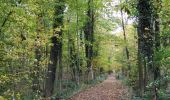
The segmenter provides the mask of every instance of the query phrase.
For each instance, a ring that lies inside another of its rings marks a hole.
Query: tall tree
[[[161,10],[162,5],[161,4],[161,0],[154,0],[152,7],[153,5],[153,16],[152,20],[154,21],[152,21],[154,25],[153,24],[154,39],[154,46],[155,46],[154,50],[155,48],[154,52],[154,56],[158,56],[155,54],[159,53],[161,47],[161,43],[160,39],[161,41],[160,34],[160,19],[159,14]],[[161,75],[160,70],[160,59],[157,59],[160,57],[156,57],[154,60],[155,64],[154,65],[155,69],[154,67],[154,81],[159,80]],[[156,99],[158,99],[158,92],[159,86],[156,86],[155,84],[154,88],[156,96]]]
[[[121,8],[120,13],[121,11],[121,16],[122,26],[123,32],[124,42],[126,43],[125,47],[125,51],[127,60],[128,68],[128,74],[127,72],[128,76],[129,78],[131,68],[130,61],[129,62],[130,58],[129,51],[127,44],[127,39],[126,30],[125,19],[124,14],[122,9],[124,8]],[[128,1],[126,0],[126,4]],[[120,4],[121,2],[121,0],[120,0]]]
[[[158,52],[160,47],[160,35],[159,18],[158,11],[157,7],[155,10],[155,1],[153,0],[139,0],[138,3],[138,10],[139,14],[138,19],[139,19],[138,30],[138,50],[138,58],[142,58],[143,59],[138,59],[139,63],[139,82],[141,86],[143,85],[142,83],[143,79],[145,82],[150,81],[147,83],[155,82],[158,78],[160,76],[160,72],[159,65],[156,65],[154,58],[155,54],[155,51]],[[151,87],[151,92],[152,98],[153,100],[157,100],[158,98],[157,91],[157,87],[154,83]],[[144,80],[142,76],[143,70],[143,66],[147,68],[144,68],[145,75]],[[143,63],[141,66],[141,62]],[[147,75],[146,76],[146,71],[147,73]],[[147,78],[149,79],[147,80],[146,78]],[[141,88],[143,91],[142,87]],[[146,86],[146,83],[145,84]]]
[[[88,9],[87,14],[88,18],[84,29],[85,37],[85,43],[86,41],[85,46],[86,56],[87,60],[88,76],[88,78],[90,74],[92,76],[90,76],[92,80],[94,78],[93,71],[93,67],[92,63],[93,57],[93,49],[94,35],[94,13],[93,0],[88,0]]]
[[[143,70],[144,60],[146,57],[147,68],[148,66],[149,73],[148,73],[150,77],[152,80],[153,81],[152,77],[153,78],[154,77],[152,71],[153,73],[153,32],[150,30],[152,30],[151,23],[151,12],[152,14],[151,5],[151,0],[138,0],[138,7],[137,7],[139,15],[138,16],[138,21],[139,19],[138,26],[138,59],[139,75],[139,85],[141,93],[143,90]]]
[[[62,36],[63,30],[62,32],[63,22],[63,16],[65,8],[65,1],[63,0],[56,0],[55,5],[54,17],[53,28],[54,33],[52,37],[51,36],[52,47],[51,45],[50,57],[50,61],[48,66],[48,70],[46,79],[45,90],[45,97],[49,97],[52,96],[54,89],[54,85],[56,77],[55,78],[56,74],[56,69],[58,66],[60,71],[59,76],[60,80],[62,77]]]
[[[70,30],[70,22],[71,18],[68,18],[68,22],[67,20],[68,24],[68,32],[67,30],[68,38],[68,47],[69,61],[69,67],[71,68],[73,75],[72,76],[72,80],[76,82],[77,82],[77,77],[76,79],[77,75],[77,70],[76,65],[77,59],[75,47],[75,42],[73,34],[69,34],[71,33]]]

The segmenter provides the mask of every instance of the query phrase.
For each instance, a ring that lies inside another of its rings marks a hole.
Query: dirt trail
[[[130,91],[127,90],[129,89],[120,82],[122,81],[117,80],[113,75],[109,75],[107,79],[103,82],[92,87],[80,92],[72,97],[71,100],[131,100],[130,97]]]

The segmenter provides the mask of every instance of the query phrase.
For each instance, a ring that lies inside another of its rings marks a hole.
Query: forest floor
[[[123,84],[122,83],[121,81],[116,79],[114,75],[109,75],[107,79],[101,83],[91,87],[76,94],[72,97],[71,96],[71,100],[131,100],[131,93],[128,88],[128,87]]]

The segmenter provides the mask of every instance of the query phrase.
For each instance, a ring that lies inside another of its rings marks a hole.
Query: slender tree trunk
[[[76,58],[75,46],[74,42],[72,38],[69,38],[69,48],[70,62],[70,68],[71,68],[73,73],[72,80],[75,80],[73,81],[77,82],[77,77],[76,79],[77,74],[75,73],[77,73],[76,66],[76,62],[77,58],[76,60],[77,56]]]
[[[76,22],[76,26],[77,40],[77,55],[76,59],[77,57],[76,61],[77,59],[76,68],[76,81],[79,86],[80,76],[79,78],[80,74],[79,72],[80,70],[80,41],[79,28],[79,12],[78,14],[79,9],[78,2],[79,4],[78,0],[76,0],[77,11]]]
[[[139,95],[142,96],[143,94],[144,89],[143,88],[143,80],[144,82],[143,73],[143,60],[142,62],[143,58],[141,52],[142,48],[141,47],[141,43],[139,42],[141,42],[139,38],[138,39],[138,70],[139,74],[138,72],[139,76],[138,86],[139,84],[138,88],[139,86]]]
[[[128,70],[127,76],[128,76],[129,78],[130,74],[131,67],[129,59],[130,58],[129,56],[129,52],[128,48],[127,43],[126,31],[125,26],[126,28],[124,21],[124,17],[122,9],[121,12],[121,16],[122,20],[121,18],[122,22],[123,34],[125,43],[126,43],[125,47],[126,59],[127,57]],[[120,1],[121,3],[121,0]],[[127,1],[126,0],[126,2],[127,2]]]
[[[68,24],[68,32],[67,30],[68,36],[68,47],[69,61],[69,66],[72,71],[72,80],[76,82],[77,81],[76,78],[76,61],[77,59],[75,49],[74,37],[73,37],[71,33],[70,35],[70,23],[69,25],[70,21],[71,18],[69,18],[67,22],[68,22],[69,26]]]
[[[154,55],[155,55],[155,51],[158,52],[160,47],[160,36],[159,17],[158,12],[154,4],[151,4],[155,2],[156,1],[148,0],[139,0],[138,4],[139,18],[139,25],[138,27],[140,31],[138,33],[139,38],[141,38],[140,42],[143,41],[142,43],[144,44],[142,48],[140,49],[144,48],[142,53],[144,54],[145,59],[148,71],[148,79],[150,82],[154,82],[159,79],[160,75],[160,73],[159,64],[155,64]],[[152,98],[154,100],[158,100],[158,96],[157,89],[158,88],[154,83],[151,88],[151,92]],[[145,79],[144,79],[145,81],[147,80]]]
[[[153,28],[154,26],[155,41],[154,39],[155,44],[154,42],[155,46],[155,52],[159,52],[161,45],[160,47],[161,44],[160,39],[161,41],[160,34],[160,19],[158,14],[161,10],[162,5],[161,4],[161,0],[156,0],[156,3],[160,6],[154,7],[154,5],[152,6],[156,9],[152,9],[154,10],[153,18],[154,17],[153,19],[154,23]],[[157,63],[153,65],[155,66],[154,71],[154,81],[159,80],[161,75],[160,70],[160,59],[155,59]],[[154,88],[156,95],[155,99],[158,100],[159,96],[158,95],[158,90],[160,86],[158,85],[157,85],[154,87],[155,89]]]
[[[146,57],[147,61],[146,59],[146,63],[148,70],[148,76],[150,77],[148,77],[151,82],[153,82],[154,81],[153,76],[154,78],[154,74],[153,57],[154,52],[153,49],[154,49],[153,44],[153,34],[154,34],[152,30],[153,30],[152,24],[153,25],[152,21],[151,17],[152,19],[151,1],[152,0],[138,0],[138,6],[137,8],[139,13],[138,20],[139,18],[138,31],[138,38],[139,48],[137,48],[142,50],[138,50],[138,53],[143,54],[144,60]],[[153,88],[152,89],[152,94],[154,98],[155,94]],[[140,69],[140,63],[138,63]],[[139,55],[137,56],[142,56],[140,55]],[[140,73],[140,70],[139,71]]]
[[[146,87],[148,82],[147,83],[148,79],[148,76],[147,71],[148,73],[146,63],[146,59],[144,57],[144,79],[143,77],[144,81],[143,79],[144,86],[143,84],[144,92],[146,91]]]
[[[92,7],[93,1],[94,0],[88,0],[88,8],[87,15],[89,19],[88,19],[86,24],[85,27],[84,31],[85,35],[85,41],[86,39],[85,43],[85,47],[87,62],[88,74],[88,78],[89,76],[89,74],[91,79],[95,78],[94,77],[93,72],[93,67],[92,63],[93,57],[93,49],[94,35],[94,12]]]
[[[54,85],[56,77],[56,70],[58,66],[59,70],[59,78],[61,81],[62,77],[62,36],[63,30],[62,32],[63,22],[63,15],[65,7],[64,2],[64,0],[56,0],[56,3],[54,15],[54,25],[53,23],[54,34],[51,39],[53,45],[51,47],[50,56],[50,60],[49,62],[47,75],[46,79],[45,90],[45,94],[44,92],[45,97],[49,97],[52,96],[54,89]]]

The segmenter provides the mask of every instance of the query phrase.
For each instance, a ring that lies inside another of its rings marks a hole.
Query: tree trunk
[[[141,41],[139,37],[138,39],[138,56],[137,54],[138,58],[138,70],[139,78],[138,82],[139,92],[139,96],[142,96],[144,91],[143,86],[143,80],[144,82],[143,73],[143,60],[142,62],[143,58],[141,51],[142,53],[141,49],[142,51],[141,45]]]
[[[94,14],[92,6],[93,0],[88,0],[88,8],[87,15],[89,19],[88,19],[84,29],[85,37],[85,41],[86,39],[85,44],[85,49],[87,61],[88,75],[89,78],[92,79],[94,78],[93,71],[92,63],[93,57],[93,49],[94,35]],[[90,78],[89,76],[90,74]]]
[[[153,7],[155,8],[154,11],[155,13],[153,15],[154,19],[153,17],[154,24],[154,28],[155,40],[154,39],[155,43],[155,52],[159,52],[160,48],[160,43],[161,45],[160,39],[161,41],[160,36],[160,19],[158,13],[160,12],[161,8],[161,1],[159,0],[157,0],[156,4],[157,2],[159,6],[157,7]],[[159,80],[161,75],[160,70],[160,59],[155,59],[157,63],[153,65],[155,66],[154,71],[154,81]],[[153,88],[155,88],[156,98],[155,96],[156,100],[158,100],[158,90],[160,86],[158,85]]]
[[[59,79],[62,79],[62,35],[63,31],[62,33],[63,21],[63,15],[65,7],[64,2],[64,0],[56,0],[56,3],[54,15],[54,23],[53,25],[54,33],[51,39],[52,43],[50,54],[50,60],[48,66],[48,70],[46,79],[45,90],[45,94],[44,92],[45,97],[49,97],[52,96],[54,89],[54,85],[56,77],[56,71],[57,67],[59,67],[59,71],[60,69],[58,76],[59,74]]]
[[[127,60],[127,64],[128,68],[127,77],[131,76],[130,75],[131,65],[130,64],[129,57],[130,59],[129,54],[129,52],[127,44],[127,40],[126,33],[124,20],[123,11],[121,9],[121,17],[122,19],[121,18],[122,22],[123,33],[124,41],[126,44],[124,48],[125,48],[125,51]],[[121,1],[120,0],[120,2],[121,2]]]
[[[146,57],[147,61],[146,59],[146,63],[148,70],[148,76],[150,77],[148,77],[151,82],[155,81],[154,80],[154,72],[153,74],[154,70],[154,66],[152,65],[154,65],[153,61],[154,49],[153,45],[154,41],[153,39],[154,34],[152,30],[153,30],[152,13],[151,4],[151,0],[138,0],[138,7],[137,7],[139,14],[138,19],[139,17],[138,32],[138,36],[139,40],[138,38],[139,45],[140,45],[138,49],[142,49],[137,51],[140,51],[138,52],[144,55],[144,60]],[[151,89],[151,90],[153,98],[155,97],[155,95],[154,88]],[[140,63],[137,65],[141,66]]]
[[[76,15],[77,13],[76,18],[76,28],[77,42],[77,52],[76,59],[77,57],[76,62],[76,79],[77,85],[79,85],[80,77],[80,42],[79,29],[79,16],[78,9],[79,11],[78,7],[79,9],[78,4],[79,3],[78,0],[76,0],[76,4],[77,8],[76,11],[77,9]]]

